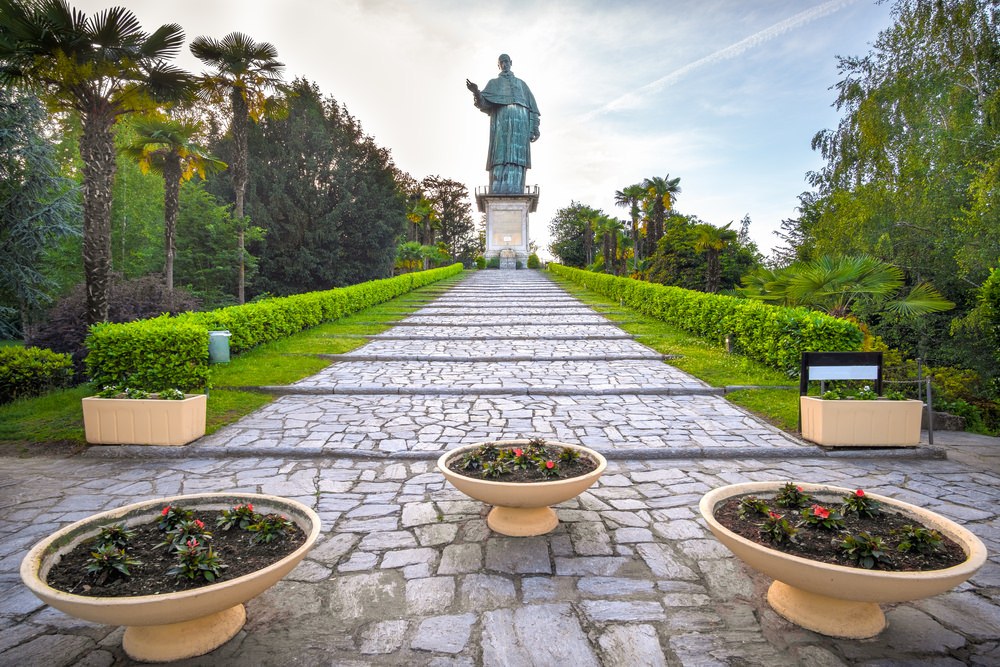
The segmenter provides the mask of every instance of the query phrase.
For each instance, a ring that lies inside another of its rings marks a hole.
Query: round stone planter
[[[789,621],[808,629],[829,636],[856,639],[874,637],[886,627],[886,619],[878,603],[902,602],[934,596],[955,587],[973,575],[985,562],[987,553],[984,544],[970,531],[935,513],[894,499],[866,492],[867,496],[882,503],[889,509],[939,531],[962,546],[968,559],[959,565],[941,570],[894,572],[862,569],[818,562],[765,547],[732,532],[720,524],[714,517],[715,508],[728,498],[777,492],[784,482],[756,482],[724,486],[708,493],[700,500],[700,512],[716,538],[749,566],[774,579],[766,596],[772,608]],[[836,503],[855,489],[815,484],[799,484],[803,490],[818,498]]]
[[[126,626],[122,647],[132,659],[147,662],[165,662],[203,655],[229,641],[245,625],[246,613],[243,604],[278,582],[301,561],[319,536],[320,520],[315,512],[298,502],[273,496],[245,493],[220,493],[176,496],[141,502],[94,515],[65,527],[36,544],[23,559],[20,570],[21,577],[27,587],[47,604],[69,615],[96,623]],[[95,536],[103,526],[124,522],[129,525],[140,525],[158,518],[164,506],[171,505],[200,510],[223,510],[242,503],[252,503],[257,512],[283,514],[306,534],[306,541],[292,553],[263,569],[237,578],[179,592],[129,597],[93,597],[68,593],[48,586],[45,580],[51,567],[78,544]]]
[[[449,482],[464,494],[493,506],[487,518],[488,526],[497,533],[512,536],[532,536],[548,533],[558,525],[558,517],[550,506],[572,499],[591,487],[606,469],[607,461],[600,453],[586,447],[553,441],[546,441],[547,445],[572,448],[598,461],[598,467],[589,473],[577,477],[528,483],[506,482],[468,477],[449,470],[447,466],[448,461],[480,447],[483,442],[463,447],[444,453],[438,460],[438,468]],[[503,440],[492,443],[498,446],[515,446],[528,444],[529,440]]]

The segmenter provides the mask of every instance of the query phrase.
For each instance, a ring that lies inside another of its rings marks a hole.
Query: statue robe
[[[521,194],[524,188],[525,170],[531,167],[530,140],[539,128],[540,116],[534,97],[525,83],[508,72],[490,81],[476,99],[476,106],[491,117],[489,145],[486,168],[491,174],[491,192]]]

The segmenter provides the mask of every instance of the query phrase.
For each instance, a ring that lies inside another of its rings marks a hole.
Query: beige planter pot
[[[598,461],[598,468],[585,475],[572,478],[530,483],[505,482],[468,477],[455,473],[447,468],[447,461],[479,447],[481,443],[463,447],[446,453],[438,459],[438,468],[450,483],[463,493],[473,498],[494,506],[487,518],[488,526],[496,532],[510,536],[532,536],[548,533],[558,525],[558,518],[551,506],[574,498],[592,486],[606,469],[607,461],[600,453],[585,447],[553,441],[545,441],[549,445],[574,448]],[[493,443],[499,446],[527,445],[529,440],[506,440]]]
[[[732,532],[720,524],[714,517],[715,506],[733,497],[777,492],[784,482],[757,482],[725,486],[707,493],[700,502],[700,512],[716,538],[748,565],[775,580],[768,591],[768,603],[782,616],[796,624],[824,635],[856,639],[874,637],[886,627],[886,619],[878,603],[902,602],[934,596],[955,587],[973,575],[985,562],[987,553],[984,544],[970,531],[935,513],[897,500],[867,492],[867,496],[882,503],[889,509],[937,530],[960,545],[968,556],[964,563],[947,569],[918,572],[886,572],[821,563],[765,547]],[[834,504],[855,490],[840,487],[812,484],[799,484],[805,492]]]
[[[237,493],[229,493],[178,496],[146,501],[94,515],[65,527],[36,544],[22,561],[20,573],[25,585],[44,602],[68,615],[101,624],[127,626],[123,639],[123,646],[127,654],[135,660],[150,662],[168,662],[205,654],[227,642],[243,627],[246,615],[243,603],[270,588],[287,574],[301,561],[318,538],[321,520],[314,511],[298,502],[273,496]],[[91,597],[67,593],[48,586],[44,581],[51,567],[78,544],[96,535],[102,526],[123,522],[134,526],[158,518],[163,507],[171,504],[198,510],[222,510],[249,501],[259,513],[281,513],[299,526],[307,536],[305,542],[291,554],[263,569],[234,579],[180,592],[130,597]]]
[[[204,435],[206,428],[206,416],[207,396],[203,394],[186,395],[183,400],[139,399],[125,399],[90,397],[82,399],[86,441],[92,444],[184,445]]]
[[[917,400],[825,400],[815,397],[801,396],[800,400],[802,431],[803,438],[821,445],[842,447],[857,446],[917,446],[920,441],[920,426],[923,403]]]

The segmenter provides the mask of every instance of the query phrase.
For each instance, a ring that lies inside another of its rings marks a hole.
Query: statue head
[[[500,70],[506,72],[510,70],[512,63],[510,56],[505,53],[498,56],[498,66]]]

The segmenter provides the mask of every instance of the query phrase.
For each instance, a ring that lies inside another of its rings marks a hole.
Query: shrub
[[[485,257],[481,255],[477,255],[474,260],[477,269],[482,270],[486,268],[486,261]]]
[[[208,330],[226,330],[231,332],[230,348],[233,353],[245,351],[261,344],[281,339],[309,327],[345,316],[383,302],[422,286],[462,272],[461,263],[450,266],[324,291],[277,298],[205,312],[187,312],[175,317],[163,316],[126,324],[103,324],[93,327],[87,341],[88,350],[87,367],[93,381],[101,385],[116,385],[140,388],[154,393],[169,387],[187,390],[203,388],[208,381]]]
[[[486,264],[487,269],[500,269],[500,258],[497,256],[489,259]]]
[[[785,308],[724,295],[704,293],[605,274],[599,274],[554,264],[549,264],[552,271],[653,318],[660,320],[718,344],[729,335],[737,351],[768,366],[781,370],[792,376],[798,373],[802,351],[854,351],[860,348],[863,338],[861,330],[854,323],[803,308]]]
[[[175,288],[172,293],[167,291],[161,276],[152,275],[131,280],[114,277],[110,288],[108,321],[118,323],[159,316],[164,313],[175,313],[198,309],[199,301],[185,289]],[[88,334],[85,287],[81,284],[57,302],[48,312],[44,322],[29,329],[27,340],[29,344],[72,355],[78,381],[82,379],[86,352],[85,340]]]
[[[531,253],[527,259],[527,269],[540,269],[541,263],[536,253]]]
[[[70,386],[74,374],[71,355],[57,353],[47,349],[32,347],[26,348],[12,346],[0,348],[0,404],[21,398],[39,395],[54,389]]]

